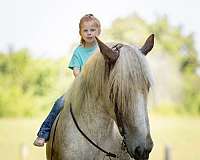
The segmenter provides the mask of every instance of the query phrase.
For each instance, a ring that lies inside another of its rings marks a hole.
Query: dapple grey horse
[[[140,48],[134,45],[130,45],[118,43],[113,43],[105,44],[97,38],[98,47],[96,51],[89,59],[84,66],[80,75],[76,78],[68,91],[65,95],[65,105],[60,114],[52,129],[50,139],[47,144],[47,160],[94,160],[111,159],[111,157],[105,157],[105,153],[104,153],[92,145],[79,131],[73,120],[70,110],[70,105],[71,105],[76,121],[83,132],[97,145],[107,151],[116,155],[115,159],[123,159],[148,160],[151,151],[153,147],[153,142],[150,133],[149,121],[147,107],[147,99],[149,90],[152,85],[151,75],[145,57],[149,51],[153,48],[154,42],[154,35],[152,34],[147,39],[142,47]]]

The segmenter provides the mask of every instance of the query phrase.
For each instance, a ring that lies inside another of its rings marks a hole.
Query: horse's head
[[[115,120],[118,126],[120,132],[124,139],[123,139],[128,151],[129,155],[137,160],[147,160],[151,151],[153,147],[153,142],[151,138],[150,132],[148,115],[147,108],[147,97],[151,83],[150,76],[148,72],[148,68],[146,65],[145,57],[149,51],[153,48],[154,42],[154,35],[150,35],[143,46],[144,47],[139,48],[132,46],[120,44],[116,44],[108,46],[102,42],[97,38],[97,41],[101,52],[104,58],[105,63],[105,67],[104,78],[108,85],[107,86],[106,94],[112,105],[112,110],[116,117]]]

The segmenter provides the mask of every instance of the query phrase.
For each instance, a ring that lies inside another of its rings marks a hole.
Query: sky
[[[200,22],[198,19],[200,12],[199,8],[200,4],[199,0],[124,0],[120,1],[114,0],[97,0],[99,1],[91,0],[0,0],[0,51],[7,52],[10,45],[15,50],[22,48],[28,48],[32,55],[42,57],[58,57],[66,55],[70,51],[72,44],[79,42],[78,24],[81,17],[88,13],[92,13],[101,21],[102,29],[107,28],[111,25],[112,21],[119,17],[124,17],[134,13],[136,13],[150,23],[155,20],[157,16],[167,15],[171,24],[174,25],[182,26],[184,34],[194,33],[195,45],[200,54]]]

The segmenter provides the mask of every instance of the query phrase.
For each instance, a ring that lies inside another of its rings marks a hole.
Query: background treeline
[[[7,116],[31,116],[41,114],[47,110],[49,110],[54,100],[55,101],[57,97],[64,93],[65,90],[66,89],[60,86],[65,86],[64,83],[68,85],[68,80],[69,76],[65,71],[67,67],[67,63],[65,58],[55,60],[51,59],[43,58],[33,58],[27,49],[22,49],[18,51],[10,51],[8,54],[0,53],[0,113],[0,117]]]
[[[138,16],[134,14],[123,18],[116,19],[109,28],[105,29],[104,30],[101,38],[106,41],[113,41],[137,44],[138,45],[142,45],[149,34],[154,33],[156,38],[155,42],[155,46],[152,52],[148,57],[153,74],[155,78],[155,92],[156,102],[154,105],[153,109],[159,112],[167,113],[168,112],[179,113],[200,114],[200,77],[198,74],[199,64],[197,51],[194,44],[194,38],[192,33],[185,35],[182,30],[182,26],[172,26],[169,22],[166,16],[157,17],[155,21],[150,23]],[[0,117],[10,116],[34,116],[45,113],[56,99],[58,97],[65,92],[67,88],[73,80],[73,76],[67,67],[69,58],[71,57],[71,53],[66,53],[66,57],[61,57],[60,59],[38,58],[31,56],[28,49],[20,49],[22,50],[14,51],[10,50],[9,53],[4,53],[0,52]]]
[[[154,104],[153,102],[154,110],[164,113],[179,113],[200,114],[200,67],[198,59],[198,55],[197,51],[195,47],[194,37],[194,33],[184,34],[182,26],[175,26],[171,25],[166,15],[157,17],[154,22],[148,22],[143,19],[136,14],[135,14],[122,18],[118,18],[113,22],[111,27],[106,30],[104,34],[109,40],[126,42],[129,43],[136,44],[140,46],[144,43],[144,41],[150,33],[155,33],[155,45],[151,53],[147,56],[149,60],[150,64],[150,68],[153,70],[153,74],[155,78],[155,100]]]

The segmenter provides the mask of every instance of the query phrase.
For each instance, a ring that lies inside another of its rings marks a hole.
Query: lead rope
[[[116,154],[114,154],[110,152],[108,152],[103,149],[97,145],[90,139],[86,136],[86,135],[80,128],[77,122],[73,113],[71,103],[70,104],[70,112],[73,120],[75,124],[75,125],[81,134],[94,146],[101,151],[107,155],[104,156],[103,160],[105,157],[106,156],[110,157],[109,158],[109,160],[111,160],[111,156],[113,158],[117,158]],[[57,127],[58,122],[60,117],[60,113],[58,116],[58,118],[55,125],[55,130],[54,130],[52,142],[51,147],[51,160],[54,160],[52,159],[53,155],[53,147],[55,136],[55,134]]]
[[[116,154],[114,154],[110,152],[108,152],[103,149],[96,144],[89,138],[87,137],[85,133],[81,130],[77,122],[73,113],[71,103],[70,104],[70,111],[71,115],[76,127],[77,127],[78,130],[83,136],[85,138],[94,146],[101,151],[107,155],[105,156],[108,156],[110,160],[112,159],[109,157],[117,158]]]

